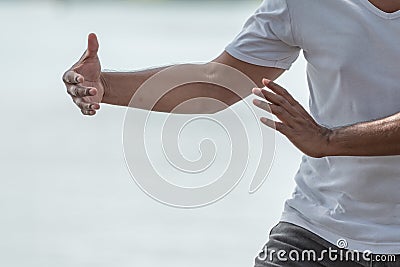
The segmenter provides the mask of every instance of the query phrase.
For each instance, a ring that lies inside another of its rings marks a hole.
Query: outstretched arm
[[[203,113],[214,113],[243,99],[251,94],[252,85],[245,83],[243,87],[233,88],[224,88],[212,83],[189,83],[167,91],[161,86],[156,93],[157,97],[162,97],[157,103],[153,103],[155,97],[145,92],[140,92],[139,102],[130,103],[136,108],[149,109],[160,112],[189,113],[205,114]],[[128,106],[132,97],[146,80],[161,71],[165,70],[166,67],[134,72],[123,72],[119,73],[111,72],[102,72],[105,84],[105,94],[102,102],[113,105]],[[215,63],[223,64],[233,68],[241,72],[250,78],[256,85],[261,85],[262,77],[265,75],[271,79],[276,79],[285,71],[281,69],[262,67],[246,63],[231,56],[224,51],[220,56],[209,63],[199,65],[194,69],[197,73],[196,75],[205,80],[221,81],[225,80],[232,79],[221,67],[217,67]],[[207,101],[211,99],[224,103],[221,105],[214,105],[216,101]],[[181,104],[193,99],[197,100],[191,101],[189,105],[182,105]],[[177,76],[185,76],[185,70]],[[180,105],[179,110],[174,109]]]
[[[88,48],[80,60],[64,74],[63,79],[69,93],[84,115],[95,115],[101,103],[124,106],[128,106],[132,97],[146,80],[168,67],[158,68],[134,72],[101,72],[101,67],[98,55],[99,45],[95,34],[90,34],[88,38]],[[213,113],[219,111],[215,106],[210,105],[208,99],[213,99],[221,102],[229,106],[239,101],[243,98],[251,94],[251,88],[241,88],[237,91],[233,91],[229,88],[224,88],[217,85],[204,83],[193,83],[180,86],[164,94],[166,88],[161,88],[156,93],[161,99],[156,103],[151,103],[154,96],[142,94],[136,107],[162,112],[173,112],[176,107],[188,100],[197,98],[196,105],[187,105],[179,110],[179,113]],[[267,77],[272,80],[278,78],[284,71],[283,69],[258,66],[250,64],[236,59],[224,51],[219,57],[212,61],[213,62],[224,64],[242,72],[250,78],[256,85],[261,86],[262,77]],[[216,77],[222,79],[223,74],[210,63],[201,65],[199,69],[200,75]]]
[[[268,126],[275,129],[283,134],[296,146],[303,152],[311,157],[342,156],[387,156],[400,155],[400,113],[375,121],[359,123],[351,126],[343,127],[332,129],[328,129],[319,125],[295,99],[283,88],[271,81],[264,79],[263,82],[272,92],[256,88],[252,92],[268,101],[255,100],[254,104],[258,107],[274,114],[280,121],[278,122],[265,118],[261,118],[261,121]]]

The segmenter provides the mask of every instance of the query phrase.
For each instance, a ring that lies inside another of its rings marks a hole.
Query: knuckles
[[[281,105],[282,106],[286,105],[287,103],[287,101],[283,98],[281,97],[277,99],[277,104]]]
[[[276,115],[282,115],[284,110],[282,107],[274,105],[270,105],[272,106],[270,107],[272,112]]]

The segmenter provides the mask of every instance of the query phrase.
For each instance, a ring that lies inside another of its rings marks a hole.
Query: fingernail
[[[268,84],[272,82],[271,80],[265,78],[263,79],[264,83]]]
[[[97,90],[93,88],[94,89],[90,89],[89,91],[90,95],[94,96],[95,95],[97,94]]]
[[[255,88],[251,91],[255,94],[261,94],[261,90],[259,88]]]

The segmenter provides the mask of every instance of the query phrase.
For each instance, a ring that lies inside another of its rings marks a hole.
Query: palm
[[[81,84],[86,87],[93,87],[97,89],[98,93],[94,96],[90,96],[84,97],[84,101],[91,102],[100,103],[103,97],[104,93],[104,89],[100,79],[101,69],[101,65],[98,56],[85,58],[79,61],[75,67],[73,68],[76,72],[84,77],[84,81]]]

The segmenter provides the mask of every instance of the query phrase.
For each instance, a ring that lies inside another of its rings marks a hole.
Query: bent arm
[[[387,156],[400,155],[400,113],[378,120],[369,122],[361,123],[346,127],[343,127],[332,130],[329,139],[329,150],[328,154],[332,156]]]
[[[369,122],[363,122],[348,126],[329,129],[317,123],[307,111],[302,107],[300,103],[293,98],[286,89],[271,81],[264,79],[263,83],[270,91],[259,89],[254,89],[253,93],[262,99],[254,99],[254,104],[258,107],[276,116],[280,121],[275,121],[269,118],[264,117],[260,119],[265,125],[283,134],[298,148],[304,153],[309,156],[317,158],[332,156],[389,156],[400,155],[400,113],[381,119]]]
[[[214,84],[208,83],[189,83],[175,88],[165,93],[165,88],[156,88],[160,100],[154,103],[154,97],[142,92],[138,102],[133,103],[135,108],[149,109],[160,112],[187,113],[214,113],[223,109],[222,106],[216,107],[212,105],[212,101],[206,101],[210,99],[216,100],[228,106],[232,105],[247,96],[251,94],[251,87],[232,90],[231,88],[224,88]],[[102,102],[108,104],[124,106],[128,106],[133,96],[146,80],[169,67],[158,68],[135,72],[101,72],[101,78],[105,91]],[[227,65],[245,74],[258,86],[262,86],[262,78],[266,77],[271,80],[277,79],[284,71],[283,69],[258,66],[241,61],[233,57],[224,51],[219,57],[211,62]],[[219,69],[215,69],[211,63],[206,63],[199,69],[204,71],[204,76],[208,75],[222,79],[224,74],[219,71]],[[176,107],[191,99],[196,99],[196,105],[186,105],[177,111]]]

